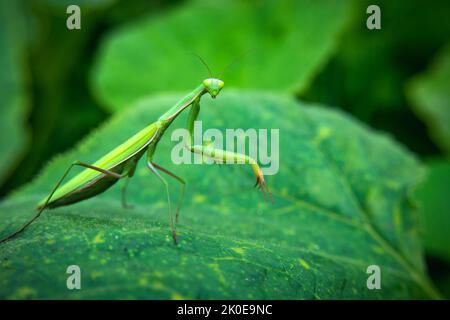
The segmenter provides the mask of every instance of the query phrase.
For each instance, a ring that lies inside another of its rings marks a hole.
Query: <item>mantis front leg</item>
[[[193,102],[188,119],[189,143],[185,147],[191,152],[196,153],[209,158],[217,162],[224,163],[242,163],[250,165],[256,177],[255,187],[258,186],[261,190],[266,200],[268,194],[273,204],[273,198],[269,189],[264,179],[263,173],[256,160],[246,155],[215,148],[210,145],[196,145],[192,144],[194,131],[194,123],[197,119],[200,108],[199,99],[198,99]]]

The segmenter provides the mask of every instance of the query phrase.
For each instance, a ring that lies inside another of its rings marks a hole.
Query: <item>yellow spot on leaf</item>
[[[148,279],[146,278],[140,278],[139,281],[138,280],[140,286],[147,286],[148,284]]]
[[[331,132],[331,130],[329,127],[321,126],[319,129],[317,134],[315,138],[316,143],[319,143],[330,136]]]
[[[184,300],[189,299],[189,298],[182,295],[178,293],[172,293],[171,295],[171,299],[174,300]]]
[[[47,239],[47,244],[51,245],[56,243],[56,240],[54,239],[49,239],[48,241]]]
[[[29,298],[32,296],[36,295],[36,291],[33,288],[25,286],[26,287],[21,287],[17,289],[13,295],[12,294],[11,299],[24,299]]]
[[[206,199],[206,197],[202,194],[197,194],[193,196],[193,202],[196,203],[203,203]]]
[[[98,244],[103,243],[105,242],[103,238],[102,238],[104,233],[102,232],[100,232],[94,237],[93,242],[94,244]]]
[[[242,255],[245,254],[245,250],[243,248],[235,247],[236,248],[232,248],[230,249],[237,253]]]
[[[220,268],[219,264],[215,263],[210,263],[212,264],[208,264],[209,267],[214,270],[214,272],[218,275],[220,283],[225,284],[225,279],[220,269]]]
[[[311,269],[310,268],[310,266],[304,259],[300,258],[299,260],[299,264],[304,268],[307,270]]]

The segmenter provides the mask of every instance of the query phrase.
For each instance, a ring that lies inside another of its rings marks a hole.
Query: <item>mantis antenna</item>
[[[213,77],[212,74],[211,70],[207,64],[202,57],[195,53],[191,53],[194,54],[196,56],[207,69],[209,74],[210,79],[211,78]]]
[[[233,65],[237,62],[243,58],[252,51],[255,50],[255,47],[244,52],[239,55],[226,66],[222,69],[220,73],[218,78],[220,79],[221,77],[225,72],[227,70]],[[192,52],[193,56],[194,54],[206,68],[208,71],[210,79],[211,78],[213,77],[212,72],[208,65],[201,56],[197,54]]]
[[[221,78],[225,71],[229,69],[230,67],[243,58],[252,51],[255,50],[255,47],[244,52],[237,56],[234,60],[221,70],[221,71],[219,75],[219,79]]]

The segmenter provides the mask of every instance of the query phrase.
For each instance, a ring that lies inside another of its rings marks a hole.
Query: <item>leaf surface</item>
[[[172,143],[170,128],[158,145],[154,160],[187,180],[187,190],[178,230],[180,245],[173,246],[167,216],[167,205],[163,187],[141,162],[129,187],[129,202],[135,206],[133,210],[121,209],[119,185],[95,198],[70,206],[47,211],[20,236],[0,246],[0,296],[4,298],[212,298],[254,299],[271,298],[313,299],[344,298],[432,298],[437,296],[425,274],[416,213],[410,200],[411,190],[422,177],[422,167],[414,156],[386,136],[375,132],[344,114],[322,106],[303,104],[283,95],[250,91],[224,90],[218,99],[203,98],[200,116],[204,128],[279,129],[279,173],[266,178],[275,198],[275,206],[265,202],[259,191],[253,188],[254,180],[251,169],[244,165],[176,165],[171,161]],[[183,95],[172,94],[148,98],[119,114],[70,152],[54,160],[35,181],[0,204],[0,235],[6,235],[32,215],[36,202],[44,197],[73,159],[92,162],[154,120]],[[66,289],[66,267],[74,264],[80,266],[82,273],[82,291]],[[367,290],[367,266],[377,264],[382,269],[382,290]],[[176,182],[167,177],[175,202],[178,190]],[[174,122],[173,128],[184,127],[186,119],[183,115]]]

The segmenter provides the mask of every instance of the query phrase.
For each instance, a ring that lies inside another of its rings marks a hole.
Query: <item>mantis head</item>
[[[212,76],[212,74],[211,70],[208,65],[203,59],[203,58],[198,55],[194,53],[194,54],[206,68],[208,70],[209,74],[209,78],[208,78],[203,81],[203,86],[204,84],[205,88],[211,96],[212,98],[216,98],[216,97],[224,86],[224,82],[221,80]],[[236,58],[230,63],[219,73],[219,77],[221,77],[226,70],[241,58],[250,52],[252,50],[248,50]]]
[[[214,78],[208,78],[203,81],[203,84],[208,92],[210,94],[212,98],[215,98],[219,93],[224,86],[224,82],[222,80]]]

